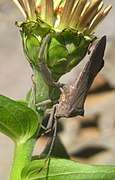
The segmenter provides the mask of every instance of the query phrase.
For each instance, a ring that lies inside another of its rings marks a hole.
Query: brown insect
[[[104,36],[99,40],[98,40],[96,44],[93,48],[93,50],[89,60],[86,64],[83,70],[77,79],[75,79],[74,83],[71,85],[61,85],[58,83],[55,83],[52,79],[51,75],[47,68],[42,61],[42,57],[41,59],[43,49],[45,48],[45,42],[41,48],[41,50],[38,57],[41,71],[46,82],[48,81],[48,84],[52,86],[53,85],[58,87],[60,85],[60,87],[62,87],[63,91],[61,95],[60,94],[59,104],[55,105],[52,109],[52,111],[50,114],[50,116],[48,124],[46,128],[46,133],[43,134],[45,134],[51,130],[53,127],[54,131],[51,143],[50,144],[49,152],[48,152],[44,162],[40,169],[37,172],[37,174],[43,169],[52,151],[56,136],[57,128],[57,123],[59,118],[64,117],[74,117],[80,115],[80,116],[84,116],[84,104],[88,93],[92,83],[94,79],[98,73],[102,68],[104,66],[104,62],[103,58],[106,45],[106,36]],[[44,102],[36,105],[36,106],[40,106],[45,105],[45,102]],[[46,103],[51,103],[51,100],[47,100]],[[48,74],[49,74],[47,77],[45,76]],[[48,37],[50,40],[49,36]],[[54,125],[53,123],[54,121]]]
[[[51,153],[56,136],[57,126],[57,122],[59,118],[64,117],[74,117],[80,115],[80,116],[84,116],[84,104],[90,88],[94,79],[98,73],[102,68],[104,66],[104,62],[103,58],[106,45],[106,36],[104,36],[99,40],[98,40],[94,47],[91,55],[83,70],[77,79],[75,79],[74,83],[68,86],[69,85],[61,85],[61,86],[63,90],[62,94],[61,94],[59,99],[59,103],[53,107],[51,113],[50,111],[50,116],[48,124],[46,128],[45,134],[50,131],[52,126],[53,126],[54,132],[50,146],[50,148],[46,158],[46,159],[45,163],[49,157]],[[36,106],[41,106],[46,104],[43,102],[44,103],[40,103]],[[45,103],[51,103],[51,100],[49,100]],[[48,83],[50,84],[54,84],[55,86],[55,84],[52,80],[52,83]],[[46,67],[45,66],[45,71],[47,71]],[[39,171],[40,172],[42,168],[42,166]],[[44,69],[43,66],[42,69]],[[45,72],[44,75],[45,77]],[[50,80],[51,82],[51,77]],[[44,162],[44,164],[43,167],[45,164]],[[53,123],[54,121],[54,125]]]
[[[74,117],[80,115],[80,116],[84,116],[84,103],[86,99],[88,93],[92,83],[94,79],[98,73],[102,68],[104,66],[104,62],[103,58],[106,44],[106,35],[99,40],[98,41],[93,49],[92,53],[89,60],[85,66],[83,70],[79,76],[74,82],[73,84],[69,86],[65,86],[65,87],[62,94],[61,95],[59,100],[59,104],[56,107],[55,116],[59,118],[60,117]]]

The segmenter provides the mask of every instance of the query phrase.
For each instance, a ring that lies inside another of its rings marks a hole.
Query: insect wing
[[[82,73],[81,74],[75,82],[73,86],[76,88],[76,92],[73,97],[73,106],[71,103],[72,108],[70,112],[70,116],[84,115],[84,103],[86,99],[88,93],[94,79],[98,73],[102,68],[104,66],[104,62],[103,58],[106,44],[106,37],[104,36],[99,40],[95,46],[90,58],[90,59],[85,66]],[[71,102],[72,104],[72,101]]]
[[[73,84],[65,88],[63,92],[60,97],[59,104],[57,105],[56,112],[56,116],[59,117],[74,117],[78,115],[84,116],[84,103],[86,99],[88,93],[92,83],[94,79],[98,73],[102,68],[104,66],[104,62],[103,58],[106,44],[106,36],[103,36],[97,43],[95,46],[90,58],[90,59],[85,66],[85,67],[80,75],[75,81]]]

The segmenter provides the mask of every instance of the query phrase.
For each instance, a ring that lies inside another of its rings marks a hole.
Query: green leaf
[[[10,99],[2,95],[0,95],[0,132],[1,132],[8,136],[13,140],[16,142],[17,141],[24,139],[26,140],[32,137],[36,132],[38,128],[39,122],[38,123],[38,118],[35,112],[31,109],[26,106],[25,105]]]
[[[25,167],[24,168],[22,171],[22,180],[47,180],[45,179],[52,180],[65,180],[63,179],[70,180],[110,180],[115,179],[115,166],[103,165],[91,165],[83,164],[71,161],[71,160],[58,159],[54,159],[52,158],[51,160],[50,158],[44,167],[41,171],[38,170],[42,167],[43,167],[45,161],[43,160],[37,160],[33,161]]]
[[[28,101],[22,100],[18,100],[17,102],[28,107]]]

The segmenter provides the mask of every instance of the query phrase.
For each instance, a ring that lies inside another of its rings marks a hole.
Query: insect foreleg
[[[43,76],[44,80],[46,83],[47,84],[50,86],[57,87],[61,87],[62,85],[58,82],[54,82],[53,78],[52,77],[51,73],[45,63],[42,59],[42,56],[44,52],[48,42],[50,41],[51,37],[51,35],[49,34],[47,34],[39,51],[38,58],[38,64]]]

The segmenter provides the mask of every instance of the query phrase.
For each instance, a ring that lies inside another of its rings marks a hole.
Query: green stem
[[[36,103],[41,102],[45,100],[49,99],[49,90],[50,88],[49,87],[44,81],[42,73],[35,68],[34,70],[34,74],[36,87]]]
[[[50,87],[45,83],[41,72],[37,69],[35,68],[37,67],[33,67],[33,73],[34,71],[33,76],[34,74],[33,78],[34,84],[33,83],[33,88],[31,92],[29,103],[29,107],[30,107],[36,111],[37,111],[38,115],[40,120],[42,120],[44,113],[46,109],[47,105],[45,106],[41,106],[43,107],[36,108],[36,104],[40,102],[42,102],[49,99],[50,89]]]
[[[32,153],[34,148],[35,142],[35,138],[32,138],[24,142],[18,142],[15,146],[14,157],[13,161],[12,166],[10,177],[10,180],[21,180],[21,172],[25,165],[26,165],[31,161]]]
[[[32,154],[34,147],[36,138],[35,137],[25,141],[19,141],[15,146],[14,157],[11,172],[10,176],[10,180],[21,180],[21,172],[25,165],[26,166],[31,160]],[[35,80],[31,93],[29,101],[29,107],[35,110],[36,110],[36,108],[35,104],[39,102],[41,102],[45,100],[49,99],[50,89],[50,87],[45,83],[42,75],[40,71],[39,71],[35,68],[33,68],[34,74],[34,82]],[[46,109],[46,105],[44,108],[44,106],[37,110],[38,114],[38,117],[41,122],[42,118],[43,114]]]
[[[36,86],[35,84],[36,91],[35,89],[36,93],[35,92],[36,96],[35,98],[36,104],[43,101],[50,99],[55,99],[55,98],[60,96],[60,89],[56,87],[51,87],[46,84],[44,80],[43,76],[41,72],[35,69],[34,70],[34,74],[35,82]],[[53,101],[52,104],[51,104],[47,106],[42,107],[42,108],[44,111],[48,108],[51,108],[53,104]]]

